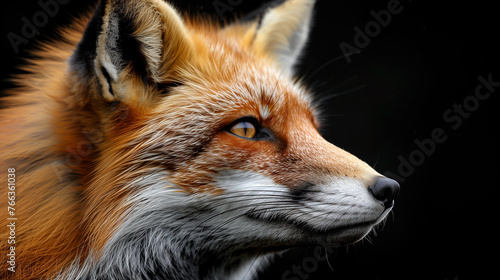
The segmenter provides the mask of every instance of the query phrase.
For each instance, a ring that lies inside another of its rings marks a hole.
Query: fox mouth
[[[353,243],[358,241],[365,237],[372,229],[375,226],[384,220],[392,208],[388,208],[381,213],[376,219],[359,222],[338,225],[327,228],[318,228],[306,222],[293,219],[283,214],[278,213],[271,216],[265,216],[257,210],[250,210],[245,213],[246,217],[253,220],[274,225],[277,227],[291,227],[300,230],[306,236],[314,238],[317,237],[327,237],[342,236],[341,241],[339,245],[344,245]]]
[[[316,228],[312,225],[306,222],[292,219],[282,214],[276,214],[269,217],[264,216],[258,211],[250,210],[244,214],[249,218],[256,221],[274,224],[278,226],[284,226],[293,227],[301,230],[309,234],[316,235],[333,235],[347,231],[352,230],[357,231],[357,230],[366,228],[367,229],[372,227],[376,225],[382,221],[386,217],[385,211],[376,219],[367,221],[340,225],[329,228]]]

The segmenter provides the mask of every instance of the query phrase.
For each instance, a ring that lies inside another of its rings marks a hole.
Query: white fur
[[[355,179],[347,177],[331,177],[328,183],[311,187],[308,200],[303,201],[301,207],[297,206],[295,201],[287,200],[284,196],[289,195],[289,188],[281,185],[275,184],[272,179],[261,174],[249,171],[232,170],[218,174],[217,186],[226,189],[228,193],[237,193],[250,198],[238,203],[249,207],[253,207],[255,211],[260,211],[266,217],[275,216],[279,213],[288,216],[291,221],[296,220],[310,225],[312,229],[325,230],[337,227],[342,227],[366,222],[377,221],[384,218],[387,213],[384,206],[373,197],[363,183]],[[287,207],[282,211],[272,209],[273,205]]]
[[[309,197],[300,204],[286,196],[290,192],[287,187],[275,184],[271,178],[252,171],[229,170],[216,175],[216,185],[226,191],[220,195],[200,194],[188,195],[177,190],[176,186],[163,179],[169,177],[167,172],[154,172],[135,182],[131,182],[128,187],[133,188],[140,186],[144,188],[125,202],[131,207],[124,217],[125,221],[109,241],[103,252],[103,256],[97,261],[92,253],[84,264],[75,263],[70,269],[61,273],[59,279],[100,279],[105,276],[114,275],[128,275],[140,277],[133,272],[159,268],[157,267],[147,268],[147,262],[153,260],[163,268],[167,269],[174,265],[178,270],[176,275],[169,275],[175,279],[198,279],[202,274],[205,279],[253,279],[257,270],[266,262],[266,254],[258,254],[259,246],[264,246],[268,240],[273,240],[274,244],[307,243],[316,230],[326,230],[366,222],[372,223],[354,231],[347,230],[334,234],[343,237],[356,234],[358,239],[364,237],[378,221],[384,218],[387,212],[369,193],[367,189],[354,179],[345,179],[331,178],[330,183],[314,187]],[[283,215],[288,218],[280,223],[256,220],[245,215],[249,212],[256,212],[269,219]],[[239,249],[244,250],[247,245],[256,249],[257,253],[249,255],[241,255]],[[297,228],[293,222],[300,222],[310,227],[310,232],[304,232],[304,228]],[[329,243],[339,243],[336,236],[319,236],[315,238],[328,238]],[[221,262],[210,263],[214,256],[221,257]],[[208,260],[209,266],[205,271],[201,270]],[[144,254],[147,259],[142,259],[137,255]],[[226,268],[224,261],[230,262]],[[212,256],[206,252],[211,252],[216,255]]]

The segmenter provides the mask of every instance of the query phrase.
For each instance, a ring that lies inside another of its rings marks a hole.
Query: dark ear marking
[[[101,88],[102,89],[105,87],[108,87],[106,88],[110,94],[114,96],[113,90],[111,85],[112,79],[111,81],[111,77],[105,68],[101,65],[100,69],[103,75],[107,81],[107,84],[105,85],[98,81],[100,85]],[[101,90],[101,91],[102,94],[102,90]]]
[[[90,77],[94,75],[94,63],[97,53],[97,43],[98,37],[102,29],[103,19],[105,12],[105,1],[99,1],[95,11],[84,32],[82,39],[78,44],[75,51],[70,59],[70,67],[81,77]]]
[[[116,43],[116,48],[119,53],[121,61],[123,61],[128,65],[126,66],[131,66],[131,70],[144,81],[149,81],[151,74],[147,72],[148,66],[147,59],[142,51],[143,45],[138,39],[133,36],[135,23],[133,19],[134,15],[123,14],[118,16],[118,35]]]

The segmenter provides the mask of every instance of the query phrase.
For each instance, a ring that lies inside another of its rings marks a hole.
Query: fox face
[[[311,92],[293,76],[293,68],[307,40],[314,2],[306,0],[288,0],[267,9],[258,18],[221,27],[209,22],[182,18],[170,5],[159,0],[109,0],[100,2],[72,52],[62,89],[52,94],[66,105],[58,107],[68,130],[59,134],[73,133],[71,137],[61,137],[59,146],[69,145],[77,150],[79,141],[88,136],[86,132],[98,130],[100,137],[94,138],[82,164],[69,167],[79,212],[79,245],[74,250],[74,258],[53,275],[58,279],[146,279],[160,277],[167,279],[250,279],[263,257],[270,253],[300,246],[317,245],[319,240],[338,246],[353,243],[365,237],[390,211],[400,187],[396,182],[382,176],[361,160],[323,139],[318,131],[320,125]]]

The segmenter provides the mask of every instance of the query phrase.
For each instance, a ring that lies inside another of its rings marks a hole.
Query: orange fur
[[[74,147],[82,137],[78,130],[83,126],[75,120],[74,114],[83,113],[67,111],[77,102],[70,95],[72,86],[68,78],[66,60],[71,54],[83,31],[85,21],[76,21],[74,30],[68,29],[61,32],[69,43],[48,43],[32,53],[40,59],[29,60],[30,64],[21,68],[33,74],[19,76],[14,78],[19,87],[9,91],[3,101],[7,108],[0,111],[1,124],[0,128],[1,134],[5,136],[0,145],[1,160],[0,165],[0,177],[3,182],[7,182],[5,169],[16,168],[16,268],[16,273],[11,273],[4,268],[0,273],[2,279],[40,279],[48,276],[61,269],[74,259],[76,254],[81,253],[85,256],[86,248],[83,232],[80,195],[81,187],[77,184],[68,185],[66,181],[60,181],[54,172],[57,168],[65,170],[64,155],[69,154],[65,147]],[[85,174],[90,159],[83,159],[81,164],[75,167],[74,172],[81,175]],[[0,205],[7,205],[7,188],[0,188]],[[6,263],[6,246],[3,246],[1,263]],[[0,239],[7,240],[8,232],[2,228]],[[7,221],[7,211],[0,211],[1,220]]]
[[[67,62],[81,38],[89,17],[74,22],[73,27],[62,30],[64,41],[43,44],[34,54],[38,57],[22,68],[30,73],[13,78],[19,86],[9,92],[3,102],[7,108],[0,111],[0,133],[3,139],[0,145],[0,181],[7,182],[5,169],[16,168],[16,256],[17,273],[13,274],[3,269],[0,273],[1,279],[41,279],[53,277],[76,259],[99,253],[122,222],[128,210],[127,198],[139,191],[121,186],[146,176],[159,165],[171,171],[170,182],[187,194],[202,192],[216,194],[224,192],[214,184],[212,175],[218,171],[231,169],[255,171],[274,178],[275,182],[292,188],[322,173],[359,178],[368,184],[378,174],[360,160],[325,141],[316,131],[317,121],[306,97],[308,90],[289,81],[275,66],[275,59],[264,51],[250,52],[255,25],[243,24],[224,29],[210,22],[189,20],[182,26],[168,16],[170,7],[151,0],[151,4],[158,10],[158,18],[140,13],[141,21],[146,21],[136,33],[143,34],[154,21],[167,22],[163,35],[165,40],[172,40],[181,46],[173,46],[162,53],[155,82],[183,81],[185,88],[175,89],[166,97],[160,96],[158,89],[147,86],[127,68],[119,74],[120,86],[110,85],[116,94],[105,94],[103,99],[97,87],[80,81],[78,76],[68,68]],[[170,160],[141,162],[140,153],[154,141],[172,135],[156,135],[182,125],[181,120],[192,111],[210,113],[212,137],[204,146],[203,154],[195,158],[178,158]],[[280,139],[278,145],[263,141],[252,143],[219,131],[236,119],[254,115]],[[0,205],[7,205],[6,187],[0,189]],[[261,116],[261,106],[266,106],[271,113],[267,119]],[[0,240],[5,241],[9,234],[4,227],[0,232]],[[6,211],[0,211],[0,219],[6,221]],[[1,263],[6,263],[5,243]]]

